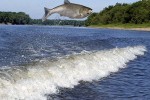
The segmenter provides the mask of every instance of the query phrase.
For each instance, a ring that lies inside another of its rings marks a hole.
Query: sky
[[[44,7],[51,8],[55,7],[64,3],[64,0],[1,0],[0,3],[0,11],[4,11],[19,12],[24,12],[30,15],[30,17],[34,19],[38,19],[42,18],[42,17],[44,14]],[[93,12],[99,12],[104,8],[110,5],[115,5],[117,3],[131,3],[139,1],[140,0],[70,0],[70,2],[78,4],[83,4],[81,5],[87,6],[93,9]],[[59,19],[60,16],[56,14],[55,14],[51,16],[50,15],[49,19]]]

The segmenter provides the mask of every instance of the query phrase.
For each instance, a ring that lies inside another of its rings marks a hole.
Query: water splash
[[[3,100],[8,100],[6,99],[13,100],[21,99],[30,100],[44,100],[46,99],[45,94],[51,94],[58,93],[59,91],[58,87],[67,88],[74,88],[74,86],[79,84],[79,81],[87,81],[91,82],[93,80],[98,80],[109,75],[113,72],[117,72],[120,68],[125,68],[127,63],[131,60],[133,60],[138,57],[136,56],[144,55],[145,50],[147,49],[143,46],[136,46],[134,47],[118,48],[107,50],[100,51],[96,52],[83,52],[79,54],[71,55],[60,59],[56,61],[48,61],[46,60],[31,64],[23,66],[21,66],[10,68],[5,67],[0,69],[0,99]]]

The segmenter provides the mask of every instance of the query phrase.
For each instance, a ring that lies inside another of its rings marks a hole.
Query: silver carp
[[[78,4],[71,3],[67,0],[64,0],[64,4],[56,7],[52,9],[49,9],[45,7],[44,10],[45,8],[45,13],[42,19],[42,21],[44,21],[51,15],[55,13],[61,14],[59,15],[62,16],[68,17],[74,19],[79,19],[84,18],[88,16],[92,13],[92,9],[88,7]]]

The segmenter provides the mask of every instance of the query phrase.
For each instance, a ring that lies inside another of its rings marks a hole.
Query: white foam
[[[57,61],[52,62],[46,61],[43,63],[38,64],[30,66],[26,66],[28,70],[20,73],[19,74],[19,70],[15,71],[15,75],[13,72],[11,75],[13,80],[15,80],[14,82],[5,80],[4,79],[0,79],[0,100],[16,100],[20,99],[31,100],[44,100],[46,99],[45,94],[49,94],[58,93],[58,87],[69,88],[73,88],[74,86],[79,84],[79,81],[87,81],[91,82],[93,80],[98,80],[109,75],[113,72],[117,72],[120,68],[122,68],[126,67],[126,63],[130,61],[130,60],[134,60],[138,55],[144,55],[144,51],[147,49],[143,46],[137,46],[135,47],[117,48],[109,50],[100,51],[91,53],[90,52],[86,52],[79,54],[73,55],[68,57],[62,58]]]

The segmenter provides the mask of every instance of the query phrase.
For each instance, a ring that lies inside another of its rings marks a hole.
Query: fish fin
[[[50,12],[51,10],[45,7],[44,6],[45,13],[42,19],[42,23],[43,22],[52,14]]]
[[[68,0],[64,0],[64,4],[69,4],[71,2]]]

